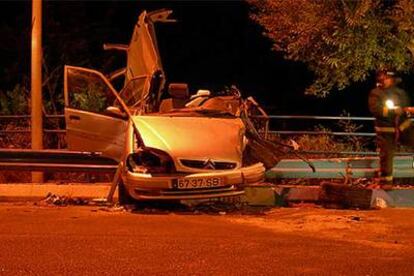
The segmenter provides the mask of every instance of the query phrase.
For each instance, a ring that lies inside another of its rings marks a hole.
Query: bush
[[[306,152],[318,151],[333,152],[353,152],[372,151],[375,146],[374,139],[373,137],[351,136],[343,135],[345,136],[336,136],[329,133],[333,132],[331,128],[322,125],[318,125],[314,127],[313,131],[322,133],[320,134],[311,134],[295,135],[287,137],[284,135],[271,135],[268,139],[280,141],[286,144],[291,144],[291,139],[299,145],[299,151],[304,153],[306,157],[313,158],[322,158],[327,157],[340,156],[340,154],[331,154],[313,153],[307,154]],[[350,133],[358,132],[363,127],[356,124],[350,120],[344,119],[338,121],[336,125],[337,131],[341,132]],[[293,157],[293,155],[288,155],[288,157]]]
[[[21,115],[29,113],[29,105],[28,107],[29,99],[29,91],[25,85],[16,84],[13,89],[5,92],[0,91],[0,115]]]

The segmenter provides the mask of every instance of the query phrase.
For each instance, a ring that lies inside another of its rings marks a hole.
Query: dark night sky
[[[52,57],[63,51],[68,51],[67,56],[73,55],[73,65],[82,66],[81,61],[76,59],[77,53],[64,48],[66,44],[84,39],[88,39],[79,53],[85,51],[93,57],[91,66],[97,69],[106,70],[123,62],[122,56],[101,50],[103,42],[128,43],[135,22],[140,11],[144,9],[151,10],[162,8],[170,8],[174,10],[173,16],[179,23],[157,25],[158,39],[165,71],[169,82],[188,82],[192,91],[202,88],[219,89],[226,85],[236,84],[245,95],[252,95],[273,114],[299,114],[340,115],[344,109],[354,115],[366,115],[367,96],[372,80],[365,84],[356,85],[342,92],[335,92],[325,100],[303,95],[306,86],[310,83],[312,76],[302,64],[284,61],[281,55],[270,51],[271,44],[261,33],[260,27],[250,21],[248,15],[249,7],[245,2],[233,1],[107,1],[103,2],[91,1],[84,2],[76,1],[65,2],[59,1],[46,1],[44,5],[44,34],[52,29],[60,35],[44,39],[45,55]],[[10,72],[9,67],[19,67],[12,72],[27,73],[30,65],[28,36],[27,32],[31,14],[31,3],[26,1],[20,2],[0,2],[0,30],[12,30],[15,35],[13,41],[2,39],[0,43],[1,56],[0,65],[0,72],[3,76],[2,80],[8,80],[5,75]],[[4,90],[6,81],[0,84],[0,90]],[[57,42],[57,37],[64,37],[63,41]]]

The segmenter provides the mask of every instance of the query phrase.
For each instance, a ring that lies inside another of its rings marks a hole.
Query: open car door
[[[100,152],[105,156],[119,161],[123,154],[128,124],[128,117],[122,107],[118,106],[114,106],[117,92],[103,74],[97,71],[78,67],[69,66],[65,66],[64,79],[65,106],[66,136],[69,150]]]
[[[143,11],[139,16],[137,23],[135,24],[131,39],[128,45],[116,44],[105,44],[103,49],[110,50],[119,50],[126,51],[127,55],[127,63],[125,68],[116,71],[109,76],[111,80],[123,75],[125,76],[125,87],[133,80],[137,78],[144,78],[146,82],[140,82],[135,84],[135,88],[128,97],[129,99],[127,103],[129,107],[135,107],[142,113],[152,112],[156,110],[160,101],[161,93],[165,83],[165,76],[159,52],[155,31],[155,22],[175,22],[175,20],[167,18],[171,15],[172,11],[163,9],[150,12]]]

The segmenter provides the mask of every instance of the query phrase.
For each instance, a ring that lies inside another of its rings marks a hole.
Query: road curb
[[[371,202],[371,206],[375,206],[375,204],[379,204],[384,203],[388,206],[391,207],[410,208],[414,208],[414,189],[398,189],[389,191],[379,190],[373,190],[372,198]]]
[[[98,199],[106,198],[109,192],[111,183],[86,184],[82,183],[60,184],[34,184],[27,183],[23,184],[0,184],[0,202],[33,201],[38,201],[46,198],[47,194],[53,194],[70,198],[94,199]],[[270,183],[256,185],[250,185],[245,187],[245,195],[243,198],[249,205],[256,206],[280,206],[278,207],[288,206],[292,203],[313,203],[317,204],[321,203],[321,198],[322,190],[320,186],[275,185]],[[414,208],[414,189],[397,189],[389,191],[379,190],[372,190],[370,206],[373,208],[381,207],[408,208]],[[118,193],[116,191],[113,198],[116,202]]]
[[[0,184],[0,202],[21,201],[36,201],[44,199],[49,193],[72,198],[92,199],[101,198],[106,198],[110,189],[110,183],[88,184],[72,183],[74,184],[34,184],[26,183],[24,184]],[[117,193],[113,196],[117,198]]]
[[[322,200],[322,188],[319,186],[290,186],[265,184],[263,185],[254,185],[246,187],[246,200],[249,205],[262,206],[288,206],[292,203],[311,203],[320,204]],[[369,204],[371,208],[383,208],[387,207],[400,208],[414,208],[414,189],[396,189],[389,191],[385,191],[381,189],[372,190]],[[362,188],[361,191],[365,191]]]

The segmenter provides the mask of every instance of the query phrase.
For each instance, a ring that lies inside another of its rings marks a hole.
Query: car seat
[[[185,83],[171,83],[168,88],[168,93],[171,97],[172,98],[167,98],[162,100],[160,105],[159,112],[164,113],[169,111],[173,109],[181,108],[185,107],[185,105],[189,98],[189,94],[188,85]]]

